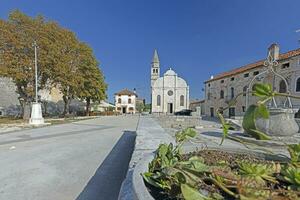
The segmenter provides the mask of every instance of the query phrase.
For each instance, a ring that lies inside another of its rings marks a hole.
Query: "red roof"
[[[205,83],[211,82],[217,80],[230,76],[231,76],[242,73],[249,70],[262,67],[265,60],[261,60],[256,62],[237,68],[217,75],[212,79],[205,81]],[[299,55],[300,55],[300,47],[299,49],[293,50],[290,51],[279,55],[279,60],[282,60]]]
[[[128,95],[137,96],[137,94],[127,89],[124,89],[116,93],[114,94],[116,95]]]

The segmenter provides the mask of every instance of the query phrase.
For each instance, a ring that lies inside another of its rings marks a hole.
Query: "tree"
[[[91,101],[103,100],[106,96],[105,92],[107,87],[104,81],[104,78],[91,48],[84,43],[80,42],[74,33],[68,30],[63,28],[56,23],[51,21],[45,21],[43,17],[39,16],[32,18],[18,11],[13,11],[9,16],[8,21],[0,20],[0,76],[10,77],[15,84],[20,98],[20,102],[22,109],[32,101],[34,96],[34,48],[32,44],[36,41],[39,47],[38,52],[38,73],[39,89],[48,89],[49,92],[52,87],[57,87],[63,95],[64,107],[63,116],[70,113],[69,107],[72,99],[77,98],[86,100],[89,109]]]
[[[94,56],[92,49],[86,44],[81,42],[80,47],[80,65],[79,69],[82,80],[83,80],[78,88],[77,95],[78,97],[86,102],[86,114],[88,117],[90,110],[90,106],[91,102],[99,102],[107,98],[106,93],[107,86],[105,82],[104,83],[104,78],[101,71],[99,67],[99,65],[95,57]]]
[[[9,16],[8,21],[0,20],[0,47],[1,51],[0,58],[0,75],[12,79],[16,86],[16,91],[19,97],[23,118],[25,118],[24,113],[24,107],[32,101],[34,96],[34,49],[33,44],[35,40],[39,47],[38,56],[42,58],[38,63],[39,69],[38,73],[39,77],[39,89],[42,89],[45,85],[48,79],[47,68],[52,60],[47,59],[47,52],[51,50],[46,46],[50,42],[47,37],[48,33],[44,30],[47,25],[41,15],[34,18],[29,17],[19,11],[13,11]]]

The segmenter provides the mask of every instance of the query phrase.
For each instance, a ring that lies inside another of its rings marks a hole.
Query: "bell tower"
[[[154,83],[160,76],[160,66],[158,54],[156,49],[155,48],[153,58],[151,64],[151,86],[152,88]]]

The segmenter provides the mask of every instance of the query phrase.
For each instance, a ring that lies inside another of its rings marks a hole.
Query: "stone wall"
[[[201,117],[191,116],[183,116],[165,115],[156,115],[156,118],[162,127],[167,128],[176,128],[176,129],[180,128],[184,128],[200,126],[202,124],[200,123]]]

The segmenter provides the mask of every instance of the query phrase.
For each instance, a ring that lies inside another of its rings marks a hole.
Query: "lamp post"
[[[37,70],[38,72],[37,59],[37,49],[38,47],[36,41],[34,41],[33,45],[35,53],[35,101],[32,105],[31,116],[29,123],[33,125],[39,125],[44,124],[44,120],[42,116],[42,110],[41,105],[38,101],[38,75]]]

